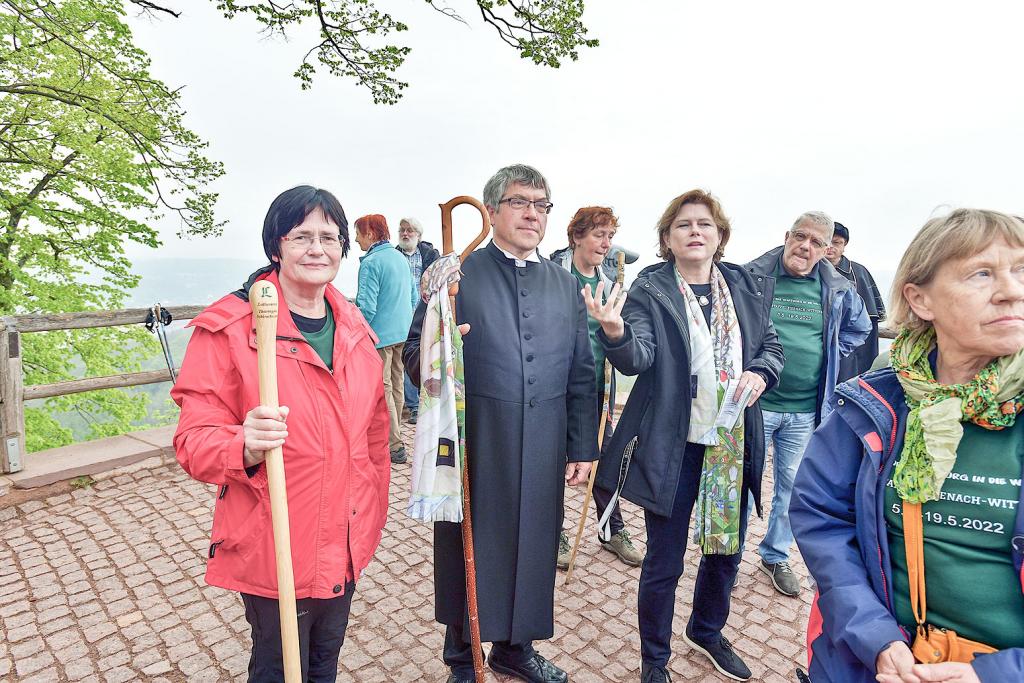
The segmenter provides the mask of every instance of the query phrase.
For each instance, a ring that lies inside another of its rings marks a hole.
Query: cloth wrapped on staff
[[[412,490],[407,512],[412,518],[430,522],[438,521],[461,522],[463,518],[462,495],[462,471],[464,464],[465,407],[463,365],[463,342],[456,325],[448,291],[449,285],[458,282],[461,276],[459,256],[453,253],[440,258],[424,271],[421,282],[421,291],[426,307],[421,336],[420,373],[421,380],[419,417],[416,428],[412,469]]]

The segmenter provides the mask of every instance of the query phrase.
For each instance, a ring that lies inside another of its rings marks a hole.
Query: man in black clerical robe
[[[457,323],[471,325],[464,337],[467,442],[481,640],[493,643],[487,662],[492,669],[538,683],[560,683],[568,680],[566,673],[536,653],[531,642],[552,637],[555,570],[565,484],[585,484],[597,452],[597,408],[594,362],[588,334],[587,313],[576,279],[567,271],[537,254],[551,206],[546,179],[531,166],[517,165],[501,169],[485,186],[484,199],[493,227],[493,240],[466,258],[456,301]],[[466,600],[461,524],[439,521],[434,525],[435,609],[437,620],[447,626],[443,658],[451,670],[450,683],[474,681]],[[419,386],[419,355],[424,305],[419,305],[402,355],[408,375]]]

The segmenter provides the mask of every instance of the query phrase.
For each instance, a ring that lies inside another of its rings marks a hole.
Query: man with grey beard
[[[421,224],[416,218],[401,218],[399,225],[399,239],[396,249],[402,253],[409,261],[411,276],[418,293],[419,291],[421,275],[440,255],[430,242],[422,241],[423,229]],[[406,372],[404,379],[404,404],[409,413],[409,424],[416,424],[418,417],[419,394]]]

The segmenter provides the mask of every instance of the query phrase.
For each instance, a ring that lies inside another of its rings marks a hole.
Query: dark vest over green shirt
[[[588,314],[588,328],[591,346],[594,357],[596,372],[596,384],[599,394],[604,388],[604,368],[605,354],[603,346],[596,336],[601,324]],[[570,270],[582,287],[589,287],[592,295],[596,296],[596,288],[600,281],[600,277],[596,271],[592,278],[581,274],[573,263]],[[607,296],[608,292],[604,291],[602,295]]]

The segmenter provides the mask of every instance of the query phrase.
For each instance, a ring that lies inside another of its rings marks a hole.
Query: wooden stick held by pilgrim
[[[576,556],[580,545],[591,500],[598,467],[596,462],[590,472],[587,490],[573,546],[571,552],[564,586],[572,580]],[[612,396],[605,397],[602,415],[598,427],[598,454],[600,455],[604,434],[611,425],[611,412],[616,397]],[[621,292],[624,282],[624,269],[626,253],[620,251],[617,255],[617,263],[616,282],[619,286]],[[610,377],[613,370],[609,362],[604,360],[604,375],[606,387],[611,387]]]
[[[463,544],[466,581],[467,604],[476,681],[482,683],[486,680],[486,676],[481,648],[479,617],[477,599],[475,554],[473,540],[469,469],[469,450],[468,443],[463,452],[464,458],[462,473],[463,503],[463,521],[461,525]],[[442,253],[449,254],[454,251],[453,243],[452,210],[458,205],[467,204],[477,207],[482,217],[482,228],[479,234],[460,255],[460,261],[464,261],[475,248],[489,235],[491,228],[487,212],[482,203],[474,198],[466,196],[458,196],[444,204],[439,205],[442,215]],[[457,319],[455,300],[459,285],[455,283],[449,289],[453,319]]]
[[[266,463],[276,561],[283,661],[286,683],[298,683],[302,681],[297,622],[295,589],[290,542],[289,520],[282,446],[266,452]],[[278,392],[276,354],[276,346],[278,307],[278,291],[272,283],[265,280],[254,283],[249,292],[256,332],[260,402],[263,406],[278,409]]]

